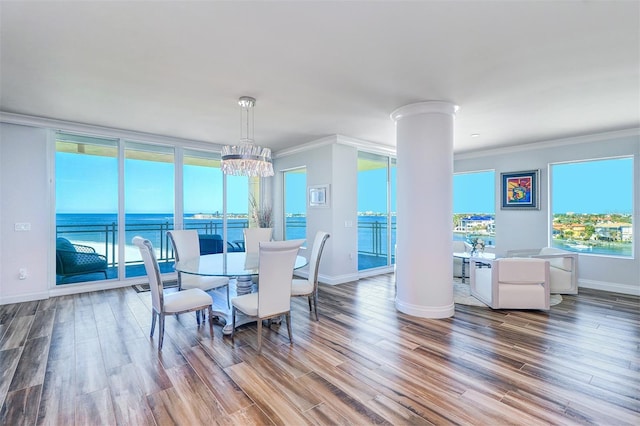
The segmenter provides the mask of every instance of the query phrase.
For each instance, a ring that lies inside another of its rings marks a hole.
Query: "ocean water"
[[[99,252],[114,260],[117,250],[117,214],[56,214],[57,234],[76,242],[84,242],[94,247]],[[126,240],[126,256],[127,260],[140,258],[137,249],[131,243],[133,236],[140,235],[149,239],[157,250],[159,259],[170,256],[170,245],[165,231],[173,229],[173,216],[169,214],[129,214],[125,216],[127,221]],[[360,253],[381,256],[387,256],[387,222],[385,217],[377,216],[358,216],[358,245]],[[571,246],[564,246],[554,241],[554,246],[581,253],[632,256],[632,244],[611,244],[598,247],[593,247],[588,250],[573,250]],[[222,219],[198,219],[186,217],[184,220],[186,229],[196,229],[201,233],[222,235]],[[306,217],[288,217],[286,221],[286,239],[306,239]],[[247,218],[228,218],[228,241],[243,241],[243,228],[248,226]],[[495,236],[480,236],[489,245],[495,245]],[[392,240],[391,247],[395,247],[395,217],[392,217]],[[463,234],[453,233],[453,239],[463,240],[468,237]],[[312,241],[307,241],[306,245],[311,246]]]
[[[117,214],[56,214],[57,234],[77,243],[82,243],[94,247],[99,253],[106,254],[110,260],[114,259],[117,252]],[[126,230],[125,253],[127,261],[139,260],[137,249],[131,243],[132,237],[139,235],[150,240],[156,250],[159,259],[171,257],[170,245],[165,232],[172,229],[174,223],[172,214],[128,214],[125,219],[127,223]],[[359,216],[358,221],[358,242],[360,252],[382,256],[386,256],[387,252],[386,238],[387,240],[386,218],[378,216]],[[222,235],[222,219],[199,219],[186,217],[184,221],[186,229],[196,229],[201,233]],[[306,217],[288,217],[286,221],[286,239],[306,239]],[[227,234],[229,241],[243,241],[243,228],[248,226],[247,218],[231,218],[227,220],[228,226]],[[393,221],[392,248],[395,244],[395,217]],[[312,240],[305,243],[310,247]]]

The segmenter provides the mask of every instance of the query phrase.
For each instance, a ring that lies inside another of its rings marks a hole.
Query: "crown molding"
[[[354,147],[360,150],[386,155],[395,156],[396,154],[396,150],[394,146],[388,146],[368,141],[337,134],[334,135],[326,136],[295,147],[284,149],[274,154],[274,158],[280,158],[315,149],[322,146],[337,144]]]
[[[293,147],[284,149],[273,153],[273,159],[280,158],[296,154],[318,148],[318,147],[323,146],[330,145],[336,142],[337,135],[330,135]]]
[[[205,149],[210,151],[221,150],[223,146],[213,143],[204,141],[179,138],[115,128],[87,124],[49,118],[12,113],[0,111],[0,122],[4,123],[49,129],[59,131],[85,134],[105,137],[120,138],[134,141],[147,142],[170,145],[178,144],[182,146]]]
[[[385,145],[342,135],[336,135],[338,139],[336,143],[340,144],[354,147],[360,150],[380,154],[391,156],[396,156],[396,146]]]
[[[478,158],[483,157],[517,153],[554,147],[597,142],[601,142],[606,139],[617,139],[629,137],[640,137],[640,128],[626,129],[592,134],[565,138],[547,140],[519,145],[513,145],[496,148],[489,148],[481,150],[454,153],[454,159],[458,160]]]

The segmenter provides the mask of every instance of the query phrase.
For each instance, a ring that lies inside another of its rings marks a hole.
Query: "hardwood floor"
[[[486,308],[457,305],[454,318],[427,321],[396,312],[392,273],[337,286],[321,285],[319,301],[320,322],[313,321],[305,298],[292,299],[293,345],[289,345],[285,324],[264,330],[262,356],[256,355],[256,325],[248,325],[237,332],[234,346],[217,325],[211,339],[208,326],[197,327],[194,314],[168,317],[163,352],[157,353],[157,335],[150,340],[150,295],[127,288],[53,298],[43,301],[0,306],[0,425],[53,425],[282,424],[291,425],[314,424],[471,424],[598,424],[603,425],[640,424],[640,298],[584,289],[576,296],[563,296],[563,302],[546,313],[535,311],[492,311]],[[218,309],[225,305],[225,297],[214,297]]]

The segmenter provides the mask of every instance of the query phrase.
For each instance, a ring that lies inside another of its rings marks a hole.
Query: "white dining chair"
[[[195,230],[173,230],[167,232],[174,250],[175,260],[178,261],[185,259],[196,258],[200,256],[200,246],[198,232]],[[179,290],[183,290],[197,288],[208,291],[220,288],[226,286],[227,300],[227,307],[230,308],[229,281],[229,277],[205,276],[197,275],[178,272],[178,286]]]
[[[315,236],[313,245],[309,261],[308,279],[292,279],[291,297],[301,297],[308,296],[309,310],[315,312],[315,318],[318,322],[317,297],[318,299],[318,273],[321,256],[326,242],[331,235],[323,231],[318,231]],[[312,301],[313,303],[313,310],[312,307]]]
[[[209,316],[210,335],[213,339],[213,329],[212,298],[204,291],[197,288],[166,294],[164,294],[163,285],[157,260],[153,247],[150,241],[136,235],[131,242],[139,248],[144,264],[146,272],[148,277],[152,300],[152,322],[151,326],[150,337],[153,337],[157,318],[159,318],[159,333],[158,350],[162,351],[165,327],[165,316],[170,315],[177,315],[183,313],[196,311],[198,326],[200,325],[200,317],[197,312],[207,309]]]
[[[271,241],[272,237],[272,228],[243,228],[245,253],[258,253],[259,249],[259,244],[262,242],[266,242]]]
[[[263,242],[259,244],[259,284],[257,292],[236,297],[231,299],[232,309],[232,328],[231,337],[234,342],[237,310],[248,316],[257,318],[257,350],[260,354],[262,339],[262,320],[270,319],[284,315],[286,319],[287,328],[290,342],[292,343],[290,312],[291,300],[291,285],[296,257],[299,249],[305,240],[300,239],[283,241]]]

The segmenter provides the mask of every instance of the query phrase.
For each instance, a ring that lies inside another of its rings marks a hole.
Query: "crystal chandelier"
[[[223,173],[238,176],[255,176],[266,177],[274,175],[271,154],[271,150],[267,148],[263,148],[254,144],[253,133],[253,109],[256,101],[253,97],[244,96],[239,98],[238,102],[241,107],[241,136],[239,145],[228,146],[224,146],[222,150],[222,159],[221,166]]]

